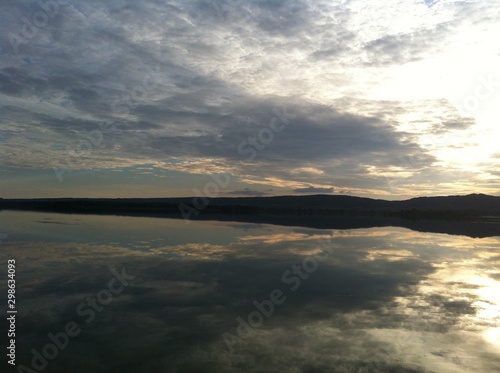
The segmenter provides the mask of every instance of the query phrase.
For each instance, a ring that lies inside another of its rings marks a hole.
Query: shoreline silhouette
[[[349,229],[394,226],[425,232],[442,233],[480,237],[500,236],[500,197],[476,194],[466,196],[422,197],[399,201],[391,201],[349,196],[325,195],[262,197],[236,197],[206,198],[202,197],[164,198],[52,198],[30,199],[0,199],[0,210],[42,211],[55,213],[135,216],[197,220],[212,220],[270,224],[321,229]]]

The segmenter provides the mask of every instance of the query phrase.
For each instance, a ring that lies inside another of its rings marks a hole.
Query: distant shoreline
[[[17,210],[48,211],[70,213],[111,214],[119,213],[158,214],[177,214],[195,216],[201,214],[226,214],[230,215],[261,214],[337,215],[365,215],[414,219],[476,220],[495,221],[500,218],[500,197],[475,194],[466,196],[422,197],[400,201],[392,201],[349,196],[325,195],[258,197],[227,197],[217,198],[195,197],[169,198],[48,198],[26,199],[0,199],[0,209]]]
[[[98,199],[74,198],[50,199],[0,199],[0,210],[35,211],[57,213],[129,216],[184,219],[189,220],[213,220],[271,224],[322,229],[347,229],[389,226],[398,226],[424,232],[455,234],[477,237],[500,236],[500,197],[480,195],[441,197],[432,197],[402,201],[387,201],[345,196],[316,195],[310,196],[256,197],[228,198],[208,198],[203,200],[194,198]]]

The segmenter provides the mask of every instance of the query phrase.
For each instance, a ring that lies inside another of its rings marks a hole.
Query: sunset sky
[[[396,200],[415,196],[481,193],[500,195],[500,0],[437,0],[219,1],[73,1],[61,0],[21,1],[7,0],[0,3],[0,198],[63,197],[165,197],[197,195],[218,174],[224,174],[229,183],[217,193],[221,196],[251,196],[316,193],[345,194]]]

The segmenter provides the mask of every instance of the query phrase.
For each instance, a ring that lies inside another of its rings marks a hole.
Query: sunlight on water
[[[66,323],[74,320],[82,330],[49,365],[47,372],[74,372],[85,361],[86,371],[105,372],[116,370],[124,372],[177,371],[235,372],[258,371],[303,372],[307,371],[330,372],[491,372],[498,370],[500,359],[500,237],[479,238],[416,232],[401,228],[382,228],[347,230],[328,230],[226,222],[193,222],[188,226],[181,220],[102,216],[66,215],[20,212],[1,212],[3,231],[11,233],[2,244],[1,259],[15,258],[18,266],[18,317],[23,326],[18,337],[18,359],[24,365],[30,367],[33,350],[41,351],[49,341],[48,334],[63,330]],[[123,269],[135,279],[109,301],[99,291],[106,289],[113,274]],[[86,302],[97,295],[103,309],[94,311]]]

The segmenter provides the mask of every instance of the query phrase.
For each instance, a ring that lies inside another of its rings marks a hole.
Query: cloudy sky
[[[218,196],[338,193],[392,199],[424,195],[463,194],[478,192],[499,195],[500,161],[498,120],[500,103],[500,2],[484,0],[410,0],[248,1],[238,0],[184,1],[18,1],[1,2],[0,93],[0,197],[109,197],[190,196],[201,193],[215,175],[227,181]]]

